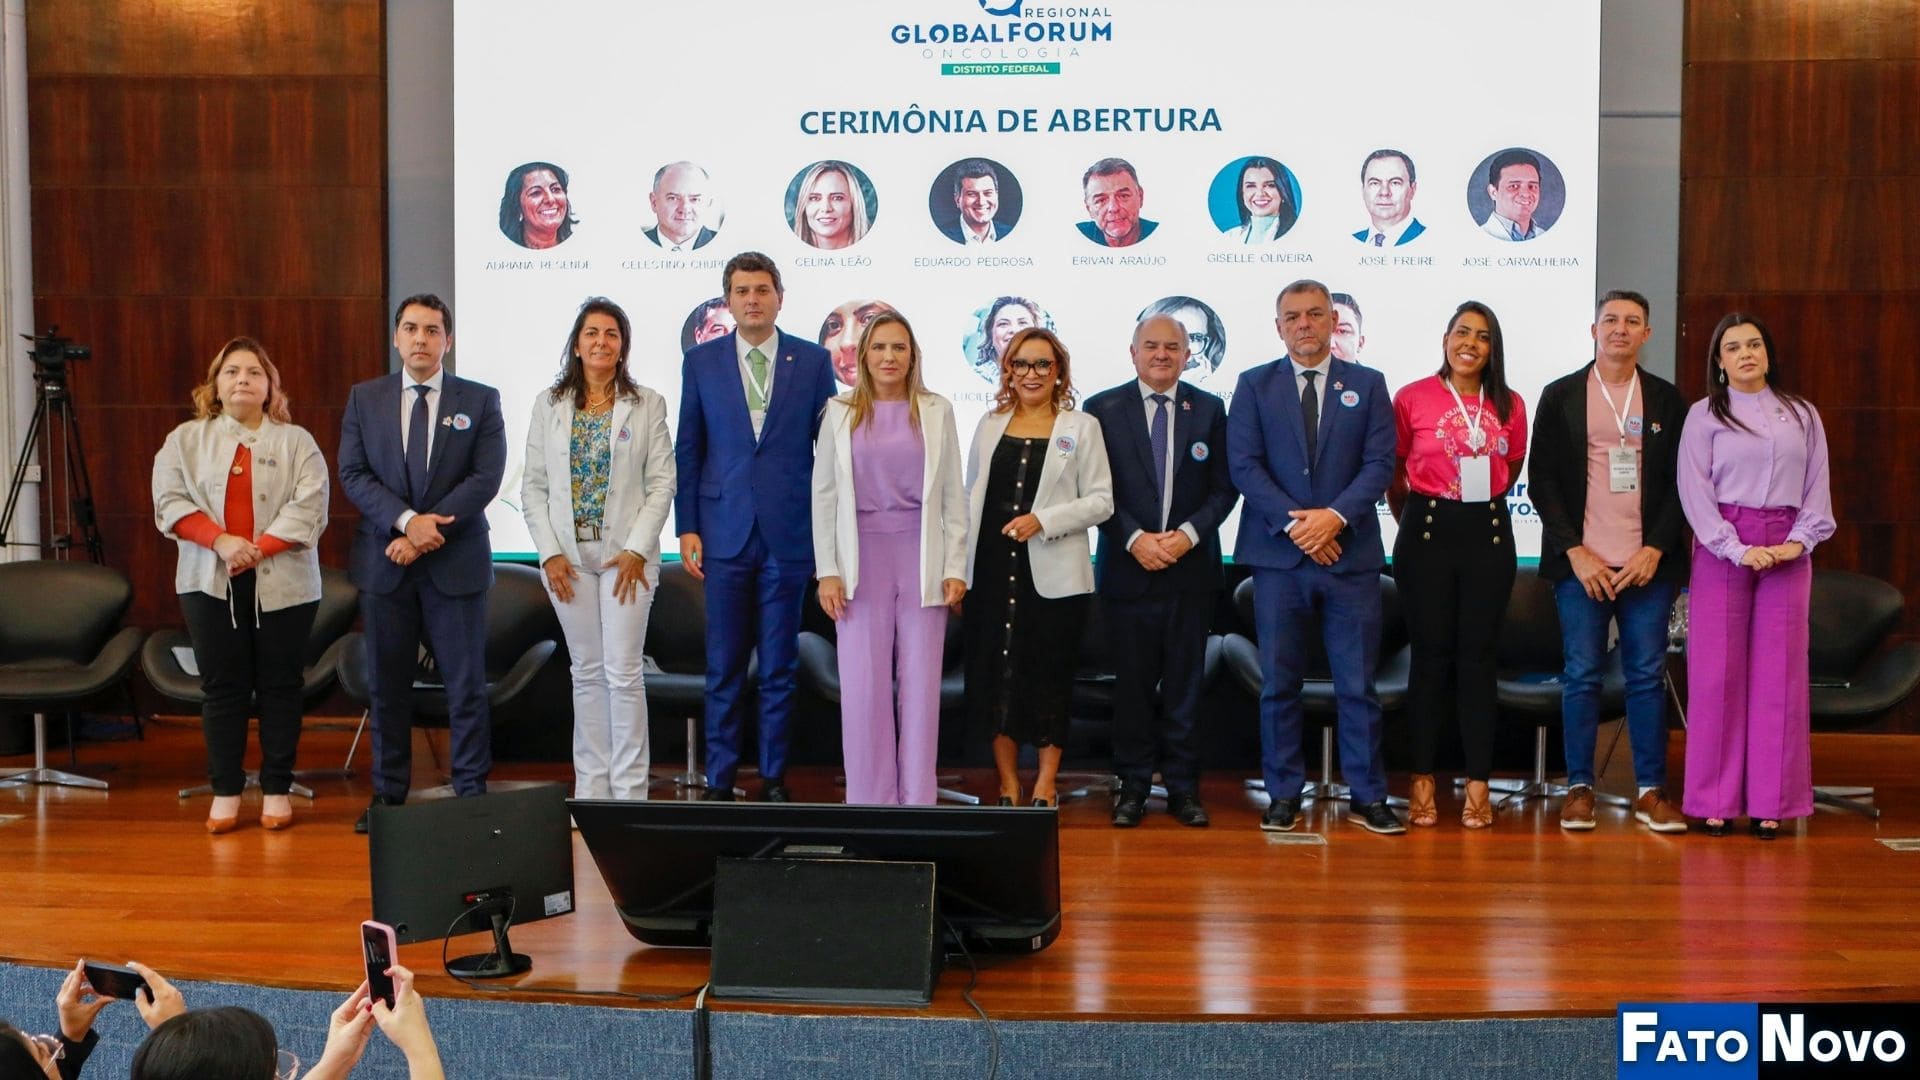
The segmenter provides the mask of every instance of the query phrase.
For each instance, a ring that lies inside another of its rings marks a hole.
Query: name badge
[[[1629,446],[1618,446],[1608,449],[1609,483],[1609,492],[1614,493],[1625,493],[1638,491],[1639,471],[1638,450]]]
[[[1491,458],[1486,456],[1456,458],[1459,469],[1462,502],[1491,502]]]

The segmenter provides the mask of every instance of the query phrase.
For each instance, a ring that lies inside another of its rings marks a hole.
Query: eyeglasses
[[[39,1051],[45,1062],[49,1063],[63,1060],[65,1055],[65,1045],[61,1038],[52,1034],[26,1035],[27,1041]]]
[[[298,1057],[292,1052],[286,1049],[278,1049],[277,1054],[277,1059],[275,1075],[276,1080],[294,1080],[299,1075],[301,1063]]]
[[[1030,373],[1038,374],[1043,376],[1051,373],[1056,361],[1049,359],[1033,361],[1021,359],[1015,359],[1008,362],[1008,368],[1014,375],[1024,375]]]

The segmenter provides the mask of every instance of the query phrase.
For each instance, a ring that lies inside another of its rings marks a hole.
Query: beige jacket
[[[218,522],[224,521],[226,491],[235,454],[242,443],[250,448],[253,467],[251,482],[255,502],[254,525],[258,533],[275,535],[293,545],[293,549],[266,559],[258,566],[256,592],[260,611],[274,611],[320,599],[321,591],[317,543],[328,521],[329,478],[326,464],[315,439],[302,427],[264,419],[258,429],[251,431],[226,415],[188,422],[172,430],[155,458],[151,482],[156,528],[179,544],[175,592],[201,592],[224,600],[228,594],[228,570],[214,551],[177,536],[174,526],[198,510]]]

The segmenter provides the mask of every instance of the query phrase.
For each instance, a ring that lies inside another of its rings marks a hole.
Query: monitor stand
[[[477,907],[489,914],[494,942],[494,951],[455,958],[447,962],[448,974],[461,979],[483,979],[504,978],[523,974],[531,970],[532,964],[529,955],[512,952],[508,935],[509,917],[511,910],[511,900],[490,900]]]

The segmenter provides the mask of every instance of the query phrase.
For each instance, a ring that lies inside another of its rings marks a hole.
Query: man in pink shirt
[[[1595,824],[1594,762],[1602,675],[1608,663],[1608,624],[1618,621],[1620,660],[1626,683],[1626,710],[1638,792],[1633,807],[1634,818],[1655,832],[1684,832],[1687,824],[1666,793],[1665,655],[1672,602],[1687,576],[1687,528],[1675,484],[1679,441],[1688,406],[1672,383],[1639,369],[1639,353],[1651,334],[1648,301],[1636,292],[1617,290],[1602,295],[1591,330],[1596,359],[1544,388],[1536,413],[1528,472],[1529,494],[1543,527],[1539,576],[1553,583],[1564,642],[1562,693],[1563,733],[1569,776],[1560,824],[1567,830],[1591,830]]]

